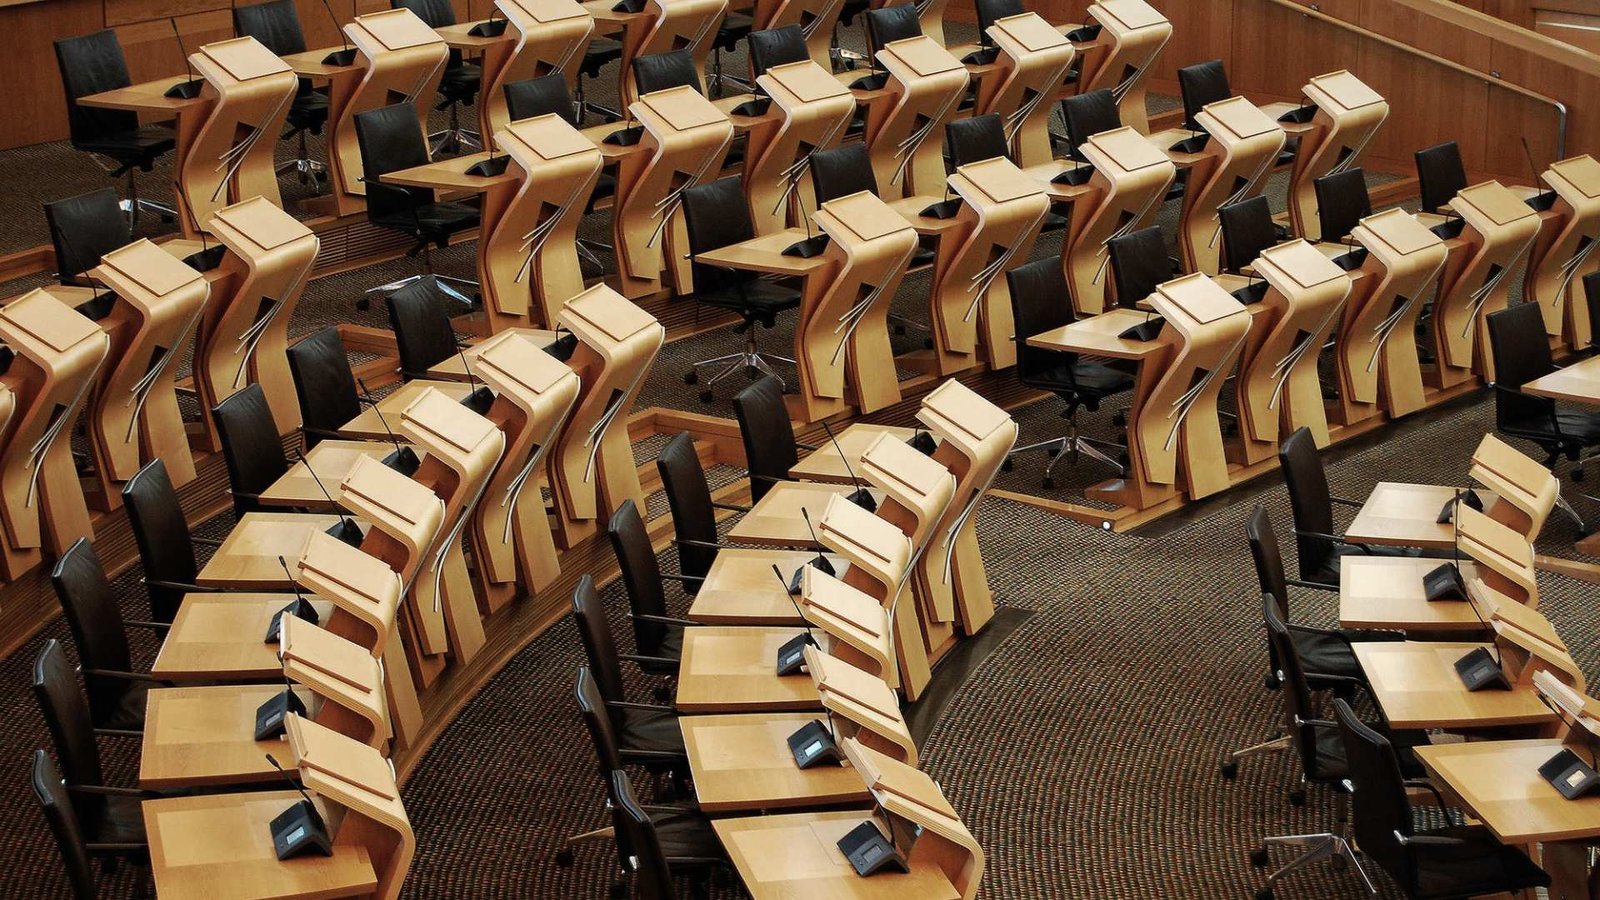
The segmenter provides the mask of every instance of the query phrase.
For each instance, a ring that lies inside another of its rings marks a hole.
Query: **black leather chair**
[[[143,729],[147,690],[153,682],[149,675],[132,672],[132,657],[126,628],[130,624],[162,630],[157,623],[129,623],[124,620],[103,568],[88,538],[79,538],[61,555],[51,573],[51,581],[73,637],[87,692],[92,720],[96,729],[117,732],[135,732]]]
[[[783,397],[782,383],[774,377],[768,376],[749,385],[736,394],[732,401],[745,453],[752,503],[759,502],[773,484],[789,480],[790,469],[799,462],[798,449],[812,450],[816,448],[798,443]]]
[[[682,735],[678,726],[676,713],[672,708],[628,701],[620,663],[624,658],[638,663],[643,658],[635,654],[619,654],[604,608],[591,577],[585,573],[578,581],[572,598],[574,617],[589,667],[607,711],[618,752],[626,763],[642,765],[654,771],[671,771],[688,774]]]
[[[1179,68],[1177,72],[1184,113],[1183,127],[1191,131],[1203,131],[1195,117],[1205,106],[1234,96],[1229,81],[1223,61],[1218,59]],[[1274,165],[1281,166],[1293,164],[1299,141],[1291,138],[1279,155]]]
[[[645,525],[633,501],[627,500],[622,503],[608,523],[607,532],[619,565],[621,576],[630,602],[630,615],[641,672],[658,677],[673,678],[677,674],[682,648],[684,628],[694,624],[687,620],[670,616],[667,606],[663,576]]]
[[[753,78],[758,78],[775,66],[810,60],[804,30],[797,24],[780,28],[752,31],[748,37],[748,48]]]
[[[96,900],[99,894],[95,860],[100,858],[121,857],[145,858],[149,850],[143,841],[110,842],[91,840],[89,830],[76,814],[71,790],[44,750],[36,750],[33,756],[30,784],[61,854],[74,900]]]
[[[864,191],[875,194],[879,192],[869,153],[863,142],[854,141],[824,150],[815,150],[810,155],[810,172],[816,202],[819,207],[828,201]],[[935,251],[920,244],[909,265],[912,271],[935,261]],[[903,333],[907,326],[927,331],[928,325],[912,322],[892,313],[889,320],[897,333]]]
[[[974,4],[977,21],[977,29],[981,44],[986,47],[993,46],[993,40],[988,34],[988,29],[999,19],[1022,14],[1027,10],[1022,0],[975,0]]]
[[[1251,267],[1264,250],[1271,248],[1283,239],[1273,221],[1269,202],[1263,195],[1220,206],[1218,213],[1223,243],[1223,265],[1226,272],[1238,274]]]
[[[610,800],[615,810],[615,826],[619,847],[625,848],[631,862],[635,894],[641,900],[675,900],[679,895],[675,879],[687,876],[693,880],[694,896],[709,896],[709,883],[714,870],[728,864],[720,841],[704,816],[696,812],[673,812],[672,808],[646,807],[638,801],[626,771],[619,769],[611,773]]]
[[[281,57],[306,51],[307,47],[294,0],[270,0],[262,3],[233,7],[233,18],[235,35],[253,37],[274,54]],[[327,178],[325,165],[310,158],[307,140],[307,134],[322,134],[329,115],[329,95],[315,89],[310,79],[301,78],[287,115],[288,129],[281,139],[286,140],[298,138],[297,158],[277,164],[277,174],[294,171],[302,184]]]
[[[887,84],[888,74],[879,67],[876,60],[879,51],[889,43],[923,35],[915,4],[899,4],[864,11],[865,34],[867,49],[865,61],[870,72],[850,84],[854,88],[865,90],[880,90]]]
[[[1293,513],[1300,580],[1303,586],[1337,592],[1340,581],[1340,557],[1352,554],[1412,557],[1423,554],[1412,548],[1366,545],[1347,542],[1335,529],[1333,507],[1334,503],[1360,509],[1362,502],[1332,495],[1315,441],[1308,428],[1300,427],[1280,444],[1279,458]]]
[[[984,115],[953,119],[946,126],[946,154],[948,166],[952,172],[960,166],[995,158],[1009,158],[1009,146],[998,112]],[[1041,234],[1065,228],[1068,223],[1067,215],[1057,211],[1047,213],[1041,227]]]
[[[174,207],[139,198],[134,169],[150,173],[156,159],[175,148],[176,136],[170,128],[154,125],[140,126],[137,112],[82,106],[77,101],[81,97],[132,85],[123,52],[115,32],[109,29],[53,42],[66,99],[70,139],[73,148],[89,154],[114,178],[126,177],[126,196],[120,207],[128,215],[130,226],[137,226],[139,211],[146,210],[157,213],[163,221],[174,221]],[[99,162],[103,158],[111,161],[109,165]]]
[[[579,126],[578,111],[569,92],[565,78],[559,74],[551,74],[530,79],[506,83],[503,88],[509,119],[515,121],[550,114],[559,115],[575,127]]]
[[[107,187],[84,194],[44,204],[45,216],[56,258],[58,277],[62,285],[91,285],[97,289],[92,299],[75,308],[89,318],[99,321],[109,314],[117,296],[87,274],[99,263],[102,256],[127,245],[133,239],[129,222],[122,214],[115,189]]]
[[[449,314],[441,301],[419,282],[407,286],[389,296],[386,302],[391,327],[395,336],[402,378],[407,381],[418,378],[427,378],[427,370],[459,353],[458,345]]]
[[[1332,705],[1347,762],[1347,776],[1354,789],[1351,794],[1354,839],[1364,857],[1374,862],[1386,872],[1405,897],[1420,900],[1451,900],[1549,887],[1551,878],[1519,848],[1502,845],[1484,825],[1454,825],[1419,830],[1409,788],[1419,786],[1404,776],[1399,752],[1391,739],[1358,718],[1348,704],[1339,699]],[[1443,798],[1434,790],[1442,818],[1449,822],[1450,815]]]
[[[771,362],[794,363],[788,358],[760,352],[756,339],[756,327],[773,328],[779,313],[798,307],[801,293],[788,283],[765,280],[753,271],[727,268],[696,262],[691,263],[694,282],[693,300],[696,304],[727,310],[738,314],[742,321],[732,330],[745,336],[744,348],[738,352],[695,362],[684,377],[687,384],[699,383],[699,368],[719,365],[722,369],[705,383],[699,399],[710,403],[715,385],[743,368],[750,376],[761,372],[776,378]],[[744,196],[741,177],[735,176],[691,187],[683,192],[682,208],[689,241],[689,251],[694,256],[754,238],[756,234]]]
[[[1068,324],[1074,319],[1064,273],[1059,259],[1052,257],[1032,261],[1006,272],[1011,299],[1017,357],[1016,372],[1019,381],[1027,387],[1054,393],[1067,405],[1061,416],[1069,421],[1067,435],[1011,449],[1003,466],[1010,468],[1012,455],[1039,448],[1048,448],[1052,458],[1045,468],[1042,485],[1048,490],[1054,488],[1053,471],[1057,463],[1069,456],[1074,465],[1083,454],[1122,471],[1125,465],[1110,453],[1126,452],[1122,445],[1080,436],[1075,415],[1081,407],[1095,412],[1105,398],[1133,389],[1133,377],[1127,373],[1069,352],[1048,350],[1026,345],[1027,338]]]
[[[1322,242],[1340,242],[1345,240],[1362,219],[1373,212],[1363,170],[1359,167],[1352,167],[1341,172],[1320,177],[1314,180],[1314,189],[1319,208],[1318,213]],[[1364,257],[1364,253],[1345,254]]]
[[[388,293],[418,281],[469,306],[474,303],[473,297],[454,286],[458,284],[470,292],[477,286],[469,280],[436,275],[432,270],[430,247],[445,248],[454,234],[477,227],[480,220],[479,209],[460,201],[437,201],[430,189],[384,184],[379,179],[384,174],[429,163],[429,154],[414,104],[400,103],[356,114],[354,121],[363,167],[368,219],[374,226],[407,234],[416,242],[406,255],[422,257],[424,275],[412,276],[366,290],[368,294],[377,292]]]
[[[1109,239],[1107,243],[1111,271],[1116,292],[1118,306],[1125,309],[1138,309],[1137,304],[1154,293],[1158,286],[1178,276],[1181,271],[1178,261],[1168,255],[1166,242],[1159,227],[1154,225]]]
[[[1422,212],[1438,214],[1441,206],[1449,204],[1460,190],[1467,187],[1467,176],[1458,145],[1454,140],[1417,150],[1414,155],[1416,171],[1418,175],[1420,208]]]
[[[361,413],[361,396],[337,326],[328,326],[300,340],[288,349],[287,358],[302,416],[302,431],[307,452],[325,439],[337,439],[341,437],[339,429]]]
[[[144,582],[150,599],[151,619],[158,623],[171,623],[187,593],[233,593],[228,589],[203,587],[196,584],[199,567],[195,546],[218,547],[221,541],[195,535],[186,518],[162,460],[156,459],[146,464],[125,483],[121,494],[140,556]]]
[[[695,65],[691,51],[685,49],[641,56],[635,59],[632,71],[636,90],[641,96],[678,87],[691,87],[698,93],[704,93],[699,72]]]
[[[434,152],[460,153],[464,146],[475,150],[482,147],[482,137],[478,132],[461,127],[460,107],[473,105],[482,82],[482,71],[479,65],[465,62],[461,50],[450,49],[438,89],[440,102],[436,110],[449,110],[450,123],[448,128],[428,136]],[[432,29],[457,24],[456,15],[451,0],[390,0],[393,9],[409,9]]]
[[[673,525],[681,575],[664,577],[680,580],[686,593],[694,595],[711,568],[722,545],[714,512],[719,509],[745,513],[749,508],[713,501],[707,478],[690,434],[682,431],[666,443],[657,455],[656,463],[668,504]]]
[[[1081,148],[1091,136],[1122,127],[1120,115],[1115,96],[1110,89],[1101,88],[1087,93],[1066,97],[1060,103],[1067,139],[1067,157],[1072,160],[1085,161]]]
[[[1586,451],[1600,444],[1600,413],[1525,393],[1521,388],[1530,381],[1556,370],[1538,303],[1522,303],[1491,314],[1487,318],[1490,345],[1495,372],[1496,429],[1500,434],[1533,442],[1548,454],[1544,465],[1551,466],[1562,455],[1576,462],[1573,473],[1575,479],[1581,478]]]
[[[230,492],[237,517],[260,509],[259,495],[285,474],[290,468],[270,407],[259,384],[252,384],[226,398],[214,407],[212,411],[229,477]]]

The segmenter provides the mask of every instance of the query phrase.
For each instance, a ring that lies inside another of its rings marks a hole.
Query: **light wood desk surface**
[[[338,431],[350,438],[386,441],[391,433],[384,428],[384,419],[392,429],[398,425],[401,412],[415,402],[423,391],[431,387],[458,401],[468,395],[474,388],[464,383],[418,379],[406,383],[377,401],[377,410],[367,405],[360,414],[341,427]]]
[[[785,481],[774,485],[729,531],[728,538],[734,542],[765,546],[819,548],[801,514],[802,509],[806,510],[814,527],[819,527],[829,502],[834,496],[851,491],[836,484]],[[873,495],[882,500],[876,491]]]
[[[304,455],[309,467],[297,460],[286,473],[259,495],[263,506],[330,509],[327,498],[331,496],[336,504],[342,493],[342,483],[358,459],[369,456],[380,460],[395,450],[393,444],[383,440],[324,440]],[[417,450],[419,458],[425,456],[424,452]]]
[[[1519,844],[1600,837],[1600,797],[1590,796],[1574,800],[1564,799],[1538,772],[1538,768],[1563,748],[1561,740],[1551,739],[1484,741],[1433,745],[1417,748],[1416,754],[1441,790],[1456,797],[1504,843]]]
[[[719,551],[703,583],[693,598],[687,618],[704,624],[728,625],[800,626],[805,623],[797,610],[798,598],[790,596],[771,571],[776,564],[786,579],[792,577],[796,569],[815,558],[815,552],[760,549],[725,548]],[[842,575],[848,565],[844,559],[828,557],[836,571]]]
[[[1439,559],[1383,557],[1352,554],[1341,557],[1339,622],[1342,627],[1437,632],[1449,631],[1482,632],[1486,630],[1468,601],[1427,601],[1422,578],[1430,571],[1449,561]],[[1476,565],[1469,561],[1459,563],[1464,581],[1470,581],[1476,574]]]
[[[882,434],[891,434],[903,441],[908,441],[917,433],[917,429],[857,422],[840,431],[836,430],[838,446],[824,437],[819,447],[802,458],[790,471],[790,478],[839,484],[853,484],[849,473],[852,469],[859,475],[861,457]]]
[[[222,685],[153,689],[149,693],[141,750],[139,784],[145,790],[170,790],[261,782],[280,778],[264,757],[268,752],[291,772],[297,761],[287,739],[254,740],[256,709],[285,688],[281,682],[275,685]],[[296,692],[308,705],[313,697],[302,689]]]
[[[1139,341],[1118,337],[1122,331],[1152,319],[1152,314],[1135,310],[1117,308],[1029,337],[1026,342],[1028,346],[1054,350],[1062,350],[1130,360],[1140,360],[1151,353],[1163,348],[1165,344],[1159,340]]]
[[[1454,548],[1456,542],[1454,522],[1438,523],[1437,518],[1444,505],[1459,491],[1465,492],[1466,488],[1432,485],[1380,482],[1362,506],[1345,532],[1346,540],[1363,544],[1444,549]],[[1476,494],[1483,500],[1486,514],[1498,499],[1492,493],[1479,489]]]
[[[516,170],[509,167],[499,175],[474,175],[467,172],[470,167],[493,156],[504,157],[503,153],[480,151],[462,156],[444,158],[422,165],[395,171],[379,176],[382,183],[447,191],[472,193],[481,192],[500,184],[512,184],[519,180]]]
[[[427,370],[427,378],[441,381],[460,382],[469,382],[466,366],[461,354],[456,354]],[[503,330],[513,332],[526,338],[542,349],[547,349],[557,341],[559,334],[552,330],[524,327],[514,327]],[[468,347],[465,352],[468,356],[472,356],[472,348]],[[383,412],[388,416],[388,409]]]
[[[499,36],[478,36],[470,34],[470,30],[486,20],[458,22],[457,24],[437,27],[433,29],[450,48],[464,50],[481,50],[499,43],[511,41],[514,33],[509,27]]]
[[[311,855],[280,862],[275,856],[270,831],[271,820],[300,798],[297,792],[287,790],[244,794],[217,794],[145,800],[143,806],[154,884],[161,900],[259,900],[263,898],[330,898],[368,895],[376,889],[377,878],[365,846],[339,844],[330,858]]]
[[[777,651],[784,643],[803,632],[800,628],[697,626],[685,628],[675,706],[684,713],[722,713],[772,711],[818,710],[822,708],[813,680],[803,672],[782,677],[776,674]]]
[[[1595,405],[1600,404],[1600,357],[1592,357],[1567,366],[1522,385],[1521,390],[1526,393],[1580,404]]]
[[[174,114],[211,101],[203,96],[191,98],[171,98],[165,96],[165,91],[177,84],[190,80],[188,75],[176,75],[85,96],[78,99],[80,105],[94,107],[145,112]]]
[[[783,250],[796,242],[807,238],[806,229],[794,227],[694,255],[695,261],[706,264],[783,276],[803,277],[821,269],[827,262],[821,254],[810,258],[783,255]]]
[[[331,46],[281,57],[297,75],[315,80],[322,80],[342,75],[358,75],[364,70],[354,64],[344,66],[332,65],[323,61],[329,54],[342,51],[343,46]]]
[[[869,817],[865,813],[847,810],[719,819],[712,824],[753,900],[791,900],[802,897],[835,900],[908,900],[958,900],[962,896],[936,866],[922,864],[909,873],[889,872],[866,878],[858,876],[835,844],[839,839]]]
[[[1463,685],[1453,664],[1466,653],[1485,644],[1445,642],[1406,642],[1356,642],[1352,648],[1371,686],[1374,699],[1379,704],[1392,727],[1402,729],[1435,728],[1466,731],[1511,726],[1555,723],[1556,714],[1543,704],[1531,684],[1515,685],[1510,691],[1491,689],[1469,692]]]
[[[152,666],[151,674],[165,681],[245,681],[282,679],[282,667],[277,644],[263,641],[273,615],[294,599],[294,593],[196,593],[186,595]],[[324,623],[333,609],[330,602],[308,598]]]
[[[847,803],[867,803],[871,798],[860,774],[848,766],[822,764],[803,771],[797,767],[786,739],[812,720],[828,721],[822,713],[757,713],[740,715],[682,716],[679,720],[700,808],[707,813],[751,812],[768,809],[843,805]]]
[[[197,576],[197,582],[204,587],[230,587],[254,590],[290,590],[290,581],[279,560],[280,555],[293,568],[293,561],[299,559],[312,532],[327,529],[340,522],[340,516],[317,514],[262,512],[252,512],[243,517]]]

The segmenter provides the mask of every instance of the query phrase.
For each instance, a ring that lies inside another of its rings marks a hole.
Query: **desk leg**
[[[1553,881],[1549,889],[1549,900],[1583,900],[1600,896],[1595,892],[1588,863],[1588,847],[1581,843],[1569,842],[1543,844],[1542,865]]]

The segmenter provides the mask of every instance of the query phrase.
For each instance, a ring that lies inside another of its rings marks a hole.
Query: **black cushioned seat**
[[[670,711],[623,708],[621,712],[621,725],[619,736],[621,744],[631,750],[684,753],[685,749],[682,732],[675,713]]]

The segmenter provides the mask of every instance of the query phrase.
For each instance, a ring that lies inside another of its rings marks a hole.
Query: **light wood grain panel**
[[[54,0],[0,10],[0,24],[10,39],[10,80],[5,115],[0,115],[0,146],[10,147],[66,138],[68,129],[64,97],[52,44],[57,39],[94,31],[103,26],[103,7],[100,0]]]

